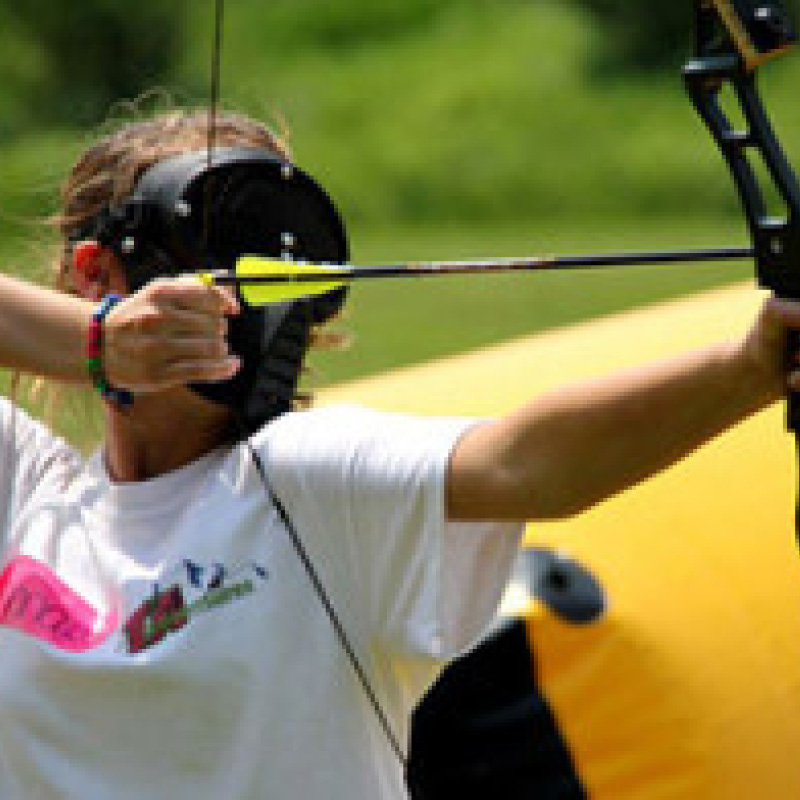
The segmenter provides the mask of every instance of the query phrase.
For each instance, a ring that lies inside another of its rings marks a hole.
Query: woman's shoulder
[[[254,436],[254,443],[259,444],[267,444],[277,442],[288,436],[293,440],[313,438],[349,438],[396,419],[399,415],[355,405],[337,405],[317,407],[285,413],[263,426]]]
[[[13,403],[9,398],[0,395],[0,436],[4,444],[20,452],[32,449],[38,449],[57,450],[73,456],[79,456],[79,451],[62,437],[54,432],[50,427],[17,404]]]
[[[407,416],[354,405],[339,405],[319,407],[285,413],[261,428],[250,440],[253,445],[276,470],[282,466],[293,469],[321,468],[325,466],[340,466],[376,449],[390,450],[404,439],[405,421],[413,419]]]
[[[283,463],[293,466],[331,464],[384,462],[388,459],[405,463],[445,457],[464,430],[476,421],[457,417],[433,417],[373,409],[355,405],[335,405],[287,413],[262,428],[252,439],[254,445],[275,467]]]

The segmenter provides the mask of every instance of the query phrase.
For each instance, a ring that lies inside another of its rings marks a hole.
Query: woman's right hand
[[[103,323],[103,367],[106,377],[113,386],[137,392],[151,392],[199,381],[219,381],[231,378],[241,366],[239,358],[231,354],[226,337],[228,326],[228,316],[239,313],[239,305],[232,293],[222,287],[205,285],[192,275],[182,277],[157,279],[123,300],[113,308]]]

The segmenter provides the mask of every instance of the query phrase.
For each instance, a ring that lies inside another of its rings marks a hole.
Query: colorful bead
[[[133,395],[129,391],[112,387],[105,376],[102,361],[103,322],[110,311],[122,298],[116,294],[108,294],[101,302],[94,312],[86,335],[84,353],[84,361],[94,386],[105,399],[121,409],[128,409],[133,403]]]

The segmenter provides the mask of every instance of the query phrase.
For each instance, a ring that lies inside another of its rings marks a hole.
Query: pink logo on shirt
[[[68,652],[83,652],[99,646],[114,632],[118,623],[118,614],[113,610],[101,621],[97,611],[53,573],[48,566],[30,557],[18,554],[9,559],[0,574],[0,624],[17,629]]]

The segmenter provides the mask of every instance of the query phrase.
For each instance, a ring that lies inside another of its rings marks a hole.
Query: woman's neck
[[[123,412],[106,406],[106,434],[105,457],[110,477],[116,482],[134,482],[156,477],[184,466],[218,448],[226,441],[230,418],[229,412],[202,399],[187,390],[173,392],[136,398],[133,409]]]

